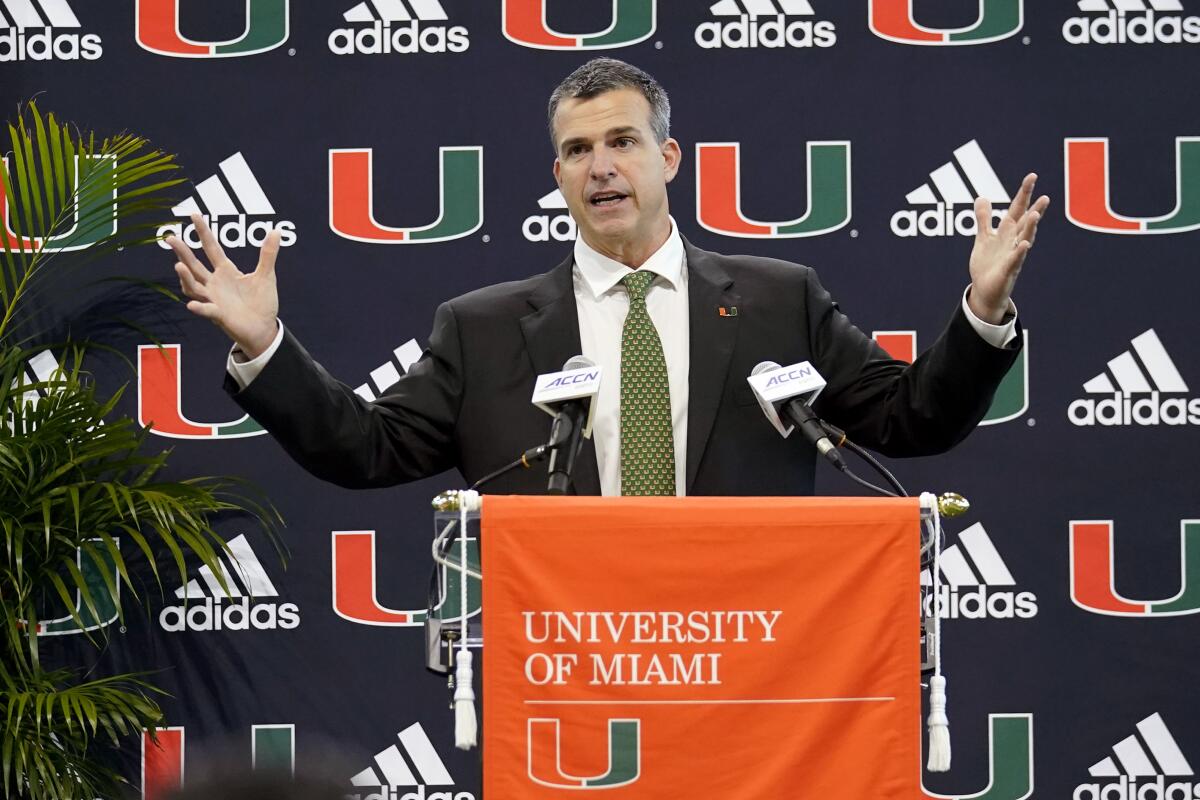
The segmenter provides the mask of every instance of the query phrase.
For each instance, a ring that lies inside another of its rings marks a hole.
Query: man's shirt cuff
[[[275,338],[267,349],[255,359],[247,359],[242,350],[235,344],[232,348],[227,360],[227,370],[237,384],[240,390],[245,390],[249,385],[261,372],[282,342],[284,331],[282,322],[277,320],[278,328]]]
[[[970,286],[963,292],[962,309],[968,321],[974,330],[988,343],[997,348],[1005,347],[1016,338],[1016,330],[1017,308],[1010,298],[1009,303],[1009,309],[1005,316],[1005,320],[1000,325],[993,325],[979,318],[971,309],[967,301]]]

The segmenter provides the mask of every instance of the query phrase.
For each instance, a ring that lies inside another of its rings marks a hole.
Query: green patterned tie
[[[672,418],[668,376],[661,341],[647,310],[645,294],[656,274],[638,270],[621,279],[629,294],[629,309],[623,330],[621,352],[620,428],[621,434],[621,495],[675,495],[676,483]]]

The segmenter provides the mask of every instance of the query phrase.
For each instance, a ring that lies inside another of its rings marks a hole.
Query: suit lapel
[[[738,320],[737,315],[721,315],[720,308],[735,310],[740,298],[732,290],[733,282],[711,254],[693,247],[685,241],[688,273],[690,342],[686,486],[689,495],[713,426],[724,388],[737,334]]]
[[[528,298],[532,311],[520,320],[524,341],[535,375],[560,371],[567,360],[581,352],[578,316],[573,285],[573,256],[569,256],[537,285]],[[600,489],[594,442],[585,438],[577,460],[573,481],[578,495],[600,495]]]

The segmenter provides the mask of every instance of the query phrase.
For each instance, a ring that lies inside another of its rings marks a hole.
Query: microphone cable
[[[847,474],[853,479],[882,494],[891,496],[908,497],[908,493],[892,473],[867,450],[849,439],[843,430],[823,420],[818,418],[818,422],[838,448],[844,447],[854,453],[860,458],[868,463],[896,492],[889,492],[871,484],[864,482],[847,470]]]

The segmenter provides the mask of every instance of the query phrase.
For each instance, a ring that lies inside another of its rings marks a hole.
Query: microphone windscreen
[[[778,363],[771,361],[762,361],[754,367],[751,373],[752,376],[761,374],[764,372],[772,370],[780,369],[780,365]]]
[[[563,372],[595,366],[594,362],[585,356],[581,355],[575,355],[566,361],[562,368]]]

